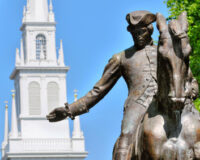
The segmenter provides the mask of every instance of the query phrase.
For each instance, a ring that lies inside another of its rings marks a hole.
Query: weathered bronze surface
[[[187,143],[187,147],[183,145],[181,140],[181,147],[190,148],[183,150],[184,154],[192,149],[189,145],[195,143],[188,143],[185,139],[191,139],[193,135],[193,141],[198,142],[198,131],[200,135],[200,130],[196,130],[200,124],[197,118],[198,113],[194,108],[192,104],[192,99],[196,97],[198,93],[198,85],[189,68],[189,54],[191,50],[187,35],[187,23],[184,12],[178,21],[174,20],[169,25],[169,31],[163,16],[159,14],[155,15],[147,11],[136,11],[128,14],[126,18],[129,25],[127,29],[132,35],[134,42],[134,46],[114,55],[109,61],[103,73],[102,77],[88,93],[77,101],[71,104],[65,104],[65,107],[58,108],[51,112],[46,118],[51,122],[61,121],[67,117],[73,118],[77,115],[85,113],[103,98],[115,84],[122,75],[128,85],[129,94],[124,106],[124,115],[122,123],[121,132],[120,136],[117,141],[113,150],[113,160],[131,160],[135,159],[148,160],[155,159],[174,160],[168,157],[162,158],[165,156],[172,153],[178,157],[178,145],[175,144],[176,152],[174,148],[170,150],[171,142],[175,143],[173,138],[176,138],[176,144],[180,135],[184,143]],[[157,16],[157,25],[160,32],[160,36],[158,48],[158,57],[157,54],[157,46],[153,45],[153,41],[151,37],[153,30],[152,22],[156,21]],[[183,119],[186,126],[182,125]],[[190,122],[194,124],[191,128]],[[184,114],[186,118],[182,118]],[[194,135],[196,133],[196,140]],[[161,148],[166,148],[165,150]],[[158,85],[158,94],[157,92]]]

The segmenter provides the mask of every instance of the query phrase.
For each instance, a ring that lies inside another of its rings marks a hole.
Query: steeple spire
[[[26,21],[31,22],[48,22],[48,4],[47,0],[27,0],[27,13],[29,16],[28,20],[27,18]]]
[[[11,125],[11,137],[13,138],[17,138],[18,136],[18,131],[17,116],[16,109],[15,94],[15,90],[12,90],[12,110]]]
[[[60,40],[60,47],[59,52],[58,63],[60,66],[64,66],[65,64],[64,63],[64,59],[63,46],[62,40]]]

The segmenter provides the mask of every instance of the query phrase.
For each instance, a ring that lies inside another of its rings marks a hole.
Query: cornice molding
[[[42,66],[44,67],[38,66],[39,67],[33,66],[17,66],[13,71],[10,76],[10,79],[13,80],[16,76],[19,71],[34,71],[32,70],[39,71],[61,71],[66,72],[71,68],[67,66],[66,67],[56,66],[49,67],[47,66]]]
[[[43,26],[41,27],[50,26],[56,26],[56,22],[24,22],[20,28],[21,31],[23,31],[26,26]]]

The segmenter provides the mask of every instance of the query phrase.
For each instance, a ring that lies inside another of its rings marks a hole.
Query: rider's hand
[[[59,107],[59,108],[54,109],[50,114],[45,117],[47,117],[47,121],[48,120],[51,122],[55,122],[63,120],[68,117],[70,116],[69,110],[67,108],[63,107]]]

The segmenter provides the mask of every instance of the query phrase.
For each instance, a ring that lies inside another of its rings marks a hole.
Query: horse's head
[[[173,110],[181,110],[187,97],[187,87],[189,67],[189,56],[191,49],[188,38],[187,33],[188,25],[186,12],[183,12],[178,18],[177,20],[172,20],[167,26],[165,18],[161,14],[157,13],[157,26],[160,32],[160,35],[158,47],[158,64],[157,68],[158,86],[158,101],[167,106],[171,106]]]

